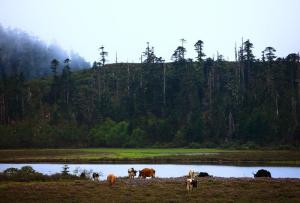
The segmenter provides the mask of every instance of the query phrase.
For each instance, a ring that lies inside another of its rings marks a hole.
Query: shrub
[[[20,170],[21,173],[27,174],[30,175],[28,174],[33,174],[37,172],[30,166],[23,166]]]
[[[36,181],[55,181],[63,179],[69,180],[80,179],[79,177],[75,175],[71,175],[67,173],[67,175],[63,174],[64,173],[59,173],[52,175],[45,175],[41,173],[37,172],[30,166],[25,166],[20,169],[14,168],[10,168],[6,169],[3,173],[0,173],[0,181],[19,181],[23,182]],[[89,178],[88,176],[84,178]]]
[[[191,143],[190,143],[188,147],[191,148],[195,148],[193,149],[200,148],[201,148],[201,144],[193,142]]]
[[[110,119],[106,119],[104,122],[96,126],[90,130],[91,143],[93,146],[97,146],[118,147],[122,147],[125,143],[125,142],[128,138],[128,122],[124,121],[122,121],[118,123],[115,122]]]
[[[132,132],[128,140],[127,145],[130,147],[142,147],[146,145],[147,143],[147,137],[148,137],[145,131],[139,128],[135,128]]]
[[[17,174],[18,173],[18,169],[16,168],[9,168],[3,171],[5,172],[3,172],[5,175],[12,176]]]

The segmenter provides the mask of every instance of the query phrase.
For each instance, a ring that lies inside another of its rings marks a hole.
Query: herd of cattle
[[[201,172],[197,172],[190,170],[187,177],[186,182],[185,180],[187,190],[189,191],[197,187],[197,180],[194,178],[197,177],[211,177],[207,174],[209,173]],[[135,168],[132,168],[128,169],[128,178],[130,179],[134,179],[137,174],[137,172],[140,172],[139,173],[138,177],[140,178],[144,178],[144,179],[148,177],[155,178],[155,170],[152,168],[145,168],[141,170],[138,171],[134,169]],[[113,174],[111,173],[107,175],[107,181],[110,186],[114,185],[116,181],[117,177]],[[99,176],[99,174],[97,173],[93,173],[92,176],[94,180],[98,180]]]
[[[155,178],[155,170],[151,168],[145,168],[139,171],[139,177],[144,178],[148,177]],[[107,182],[112,186],[116,181],[116,177],[117,178],[114,174],[108,174],[107,178]],[[134,168],[130,168],[129,170],[128,168],[128,177],[129,179],[133,179],[136,175],[138,171],[137,172]],[[99,177],[98,173],[93,173],[93,178],[94,180]],[[96,174],[96,178],[94,178],[94,174]]]
[[[199,177],[211,177],[208,173],[204,172],[197,172],[190,170],[187,176],[185,177],[187,177],[186,182],[185,180],[187,190],[190,191],[194,189],[192,188],[197,188],[198,181],[194,178]],[[139,173],[138,177],[143,178],[145,178],[144,179],[148,177],[155,178],[155,170],[152,168],[145,168],[141,170],[138,171],[134,169],[135,168],[131,168],[129,169],[128,170],[128,178],[130,179],[134,179],[134,178],[137,174],[137,172],[140,172]],[[271,173],[269,171],[262,169],[255,174],[254,175],[255,179],[257,177],[271,177]],[[110,186],[114,185],[116,181],[117,177],[113,174],[108,174],[107,178],[107,182],[108,182]],[[93,173],[92,176],[94,180],[98,180],[99,176],[99,174],[97,173]]]

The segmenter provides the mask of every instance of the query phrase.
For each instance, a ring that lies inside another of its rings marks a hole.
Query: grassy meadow
[[[67,179],[63,177],[59,176],[44,178],[37,178],[33,175],[32,179],[26,177],[21,179],[9,177],[0,179],[0,202],[300,202],[300,179],[272,178],[222,178],[218,177],[198,178],[198,188],[188,193],[185,186],[185,177],[171,178],[138,179],[118,178],[116,184],[111,187],[106,181],[95,181],[73,177]],[[100,163],[110,162],[123,163],[140,163],[144,162],[161,163],[202,163],[254,165],[256,164],[277,165],[287,165],[296,166],[300,165],[300,151],[274,150],[237,150],[215,149],[138,149],[96,148],[94,149],[38,149],[0,150],[0,162],[35,162]]]
[[[180,178],[160,179],[156,179],[148,179],[144,180],[138,179],[131,180],[127,179],[117,179],[116,184],[111,187],[105,181],[97,182],[86,180],[76,180],[71,181],[67,180],[40,182],[0,182],[0,202],[300,202],[300,179],[270,179],[264,178],[258,179],[236,178],[200,178],[197,186],[199,187],[188,193],[185,186],[185,178]]]
[[[110,148],[87,148],[85,149],[29,149],[7,150],[0,150],[0,162],[4,163],[13,162],[42,162],[87,163],[104,163],[108,162],[123,163],[129,162],[140,163],[204,163],[227,164],[249,164],[254,165],[258,164],[277,165],[300,165],[300,150],[231,150],[223,149],[209,149],[205,148],[197,149],[175,148],[169,149],[132,149]]]

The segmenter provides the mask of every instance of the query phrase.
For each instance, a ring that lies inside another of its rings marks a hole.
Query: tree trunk
[[[228,128],[227,141],[232,139],[232,137],[235,131],[235,126],[234,119],[231,111],[228,116]]]
[[[1,123],[4,124],[6,123],[6,114],[5,101],[5,97],[3,93],[1,96],[1,98],[0,103],[1,101],[0,105],[0,109],[1,117],[0,116],[1,120]]]
[[[297,110],[297,104],[296,100],[292,95],[291,99],[292,113],[291,111],[294,122],[295,130],[297,125],[298,125]]]
[[[101,95],[100,88],[101,83],[100,82],[100,70],[97,70],[97,82],[98,86],[97,84],[98,94],[98,99],[100,100]]]
[[[276,93],[275,98],[276,112],[276,117],[280,116],[279,115],[278,101],[278,94],[276,91],[275,95]]]
[[[130,93],[130,71],[128,63],[127,65],[127,93],[128,97]]]
[[[167,65],[163,64],[163,101],[164,107],[166,104],[166,66]]]

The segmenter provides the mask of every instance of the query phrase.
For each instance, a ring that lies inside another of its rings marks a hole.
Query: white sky
[[[235,41],[239,45],[242,37],[251,41],[254,45],[254,54],[259,58],[262,50],[267,46],[273,46],[277,51],[277,56],[285,56],[289,53],[300,51],[300,0],[105,0],[0,0],[0,22],[4,27],[19,28],[28,32],[47,42],[56,42],[68,50],[72,49],[78,52],[90,62],[98,59],[98,47],[103,44],[109,53],[108,59],[114,63],[116,51],[118,55],[118,61],[138,62],[141,54],[145,49],[147,40],[155,48],[156,56],[162,56],[166,61],[170,61],[171,56],[180,43],[179,39],[186,38],[187,57],[195,58],[196,54],[193,46],[197,40],[201,39],[204,43],[204,51],[208,57],[216,56],[217,51],[227,59],[234,60],[234,51]]]

